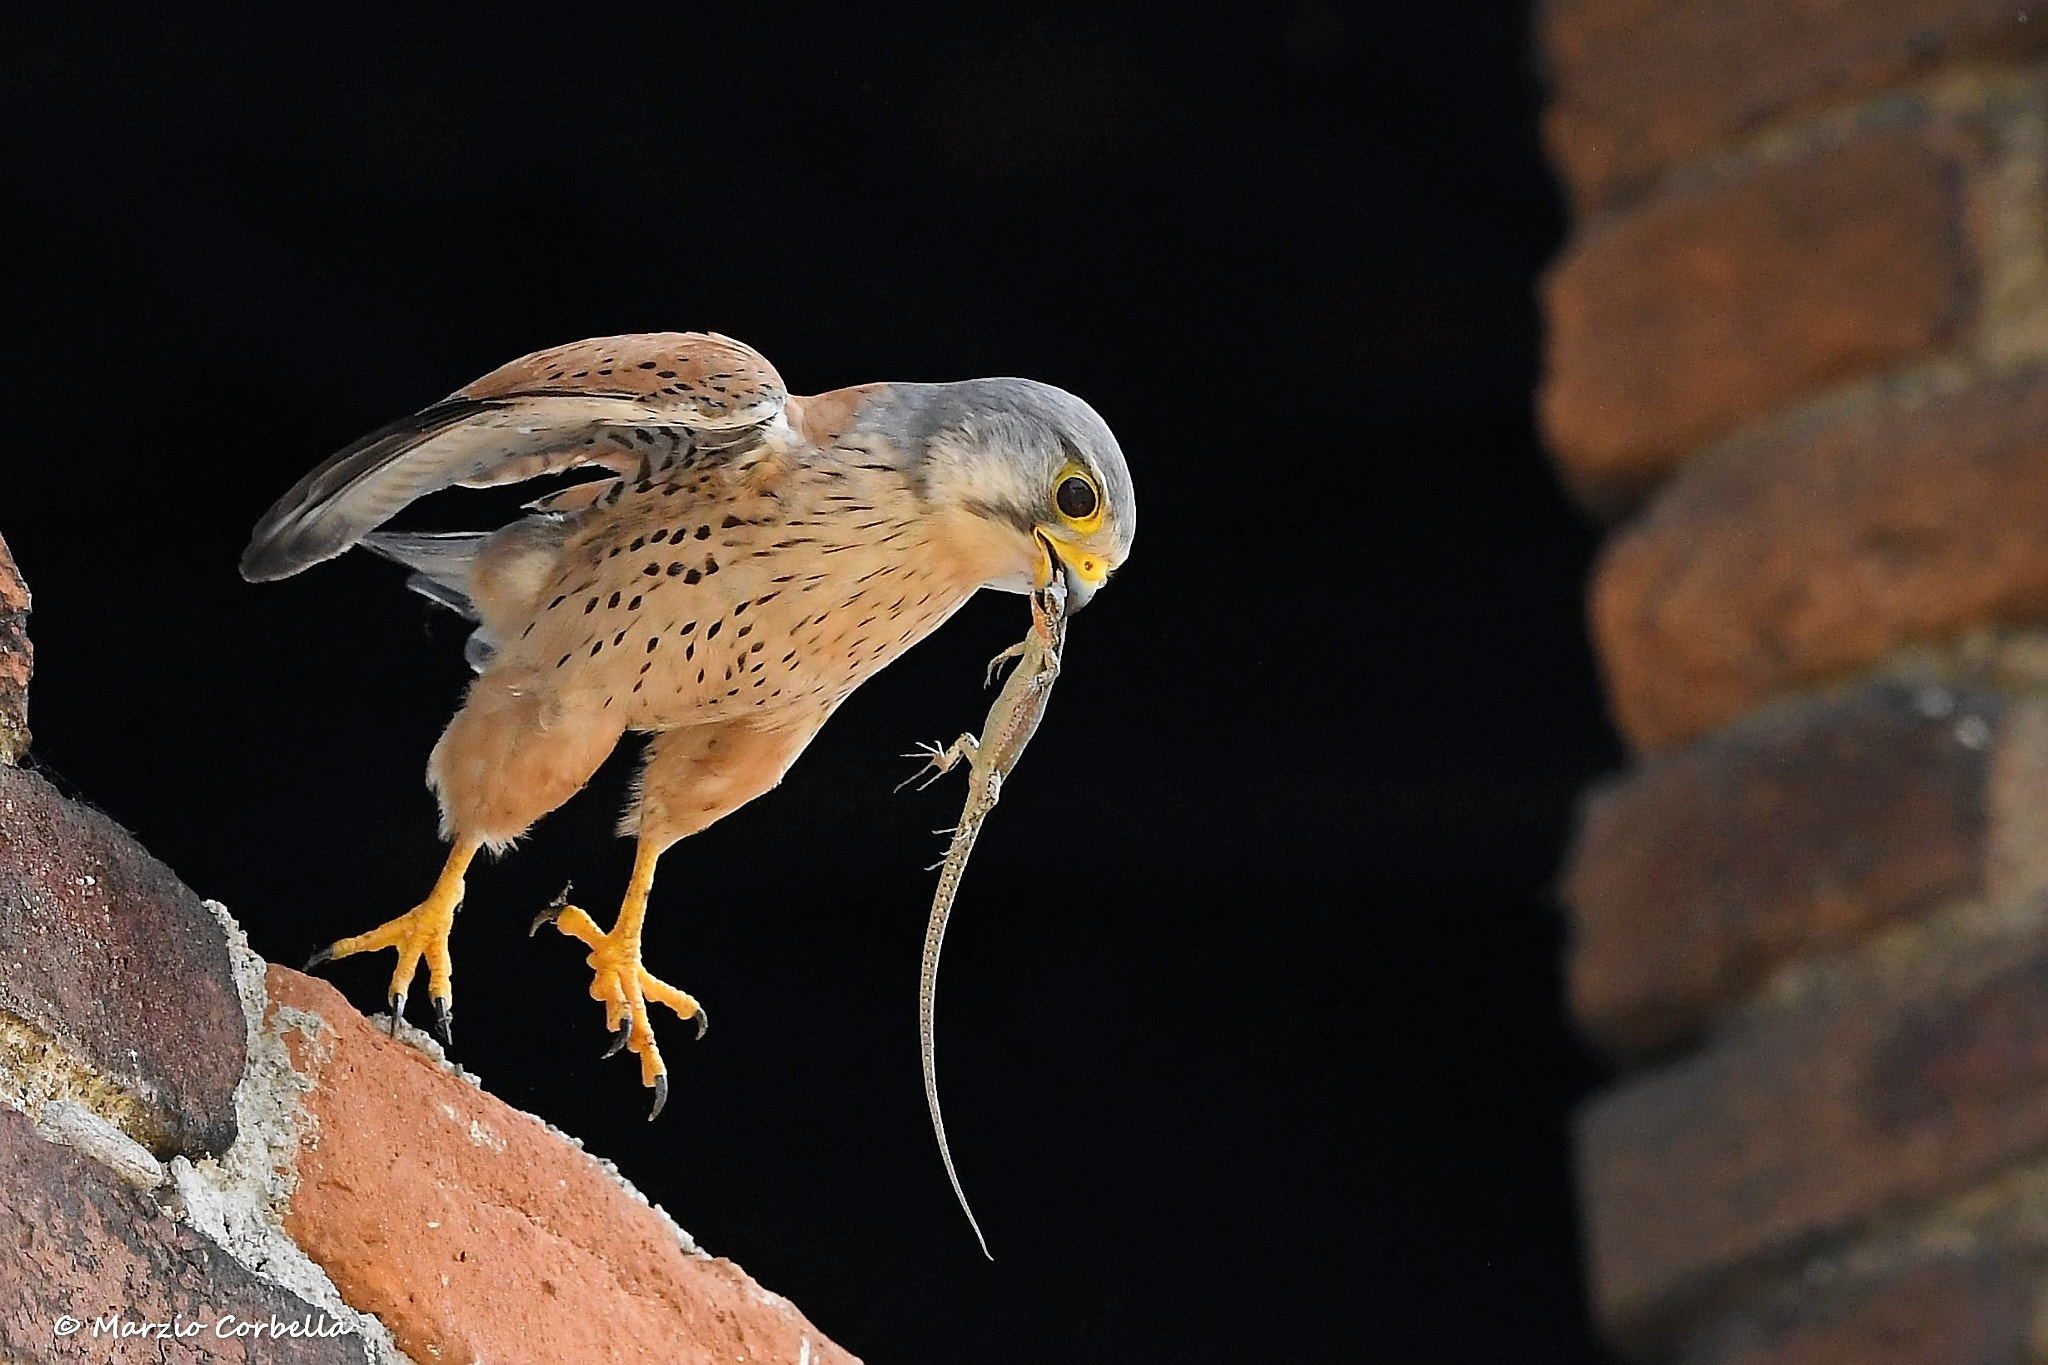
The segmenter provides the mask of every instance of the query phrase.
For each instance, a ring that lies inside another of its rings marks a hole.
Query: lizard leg
[[[438,1029],[445,1041],[452,1041],[452,966],[448,943],[455,915],[464,895],[464,876],[480,845],[464,839],[453,846],[439,878],[425,900],[413,909],[363,934],[340,940],[315,953],[306,965],[309,970],[333,959],[393,947],[399,956],[388,990],[393,1034],[406,1005],[408,989],[423,958],[427,964],[430,996],[435,1006]]]
[[[1026,646],[1023,641],[997,654],[990,662],[986,670],[985,687],[993,686],[1003,667],[1009,661],[1022,659]]]
[[[942,746],[935,743],[919,742],[917,750],[903,757],[924,759],[925,763],[895,788],[898,792],[915,783],[922,789],[951,771],[963,761],[971,761],[979,749],[979,740],[974,734],[962,734],[951,746]]]
[[[697,1020],[696,1036],[702,1038],[708,1026],[708,1015],[693,997],[648,973],[642,964],[641,943],[648,898],[662,847],[656,841],[644,837],[638,842],[632,876],[617,919],[610,932],[602,931],[586,912],[563,899],[535,918],[530,933],[549,923],[591,949],[585,961],[594,971],[590,995],[604,1005],[607,1026],[616,1036],[608,1057],[623,1047],[639,1057],[643,1084],[655,1090],[650,1120],[662,1112],[669,1090],[667,1071],[655,1040],[648,1009],[649,1001],[667,1006],[681,1018]]]

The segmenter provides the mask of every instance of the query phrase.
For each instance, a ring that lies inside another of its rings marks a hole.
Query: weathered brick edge
[[[1582,216],[1613,209],[1640,197],[1665,171],[1711,155],[1771,125],[1876,93],[1935,71],[1994,61],[2025,60],[2048,49],[2048,8],[2034,0],[1893,0],[1856,6],[1851,23],[1834,6],[1786,5],[1776,0],[1731,0],[1682,6],[1648,5],[1622,0],[1546,0],[1540,7],[1539,34],[1556,97],[1545,115],[1546,142]]]
[[[2038,725],[2009,723],[2016,706],[2002,691],[1939,684],[1886,683],[1837,693],[1789,699],[1752,714],[1678,753],[1660,757],[1594,790],[1584,802],[1560,889],[1573,927],[1568,975],[1574,1012],[1592,1037],[1623,1058],[1648,1055],[1696,1040],[1716,1013],[1750,996],[1782,963],[1854,942],[1904,916],[1984,892],[1994,879],[2007,894],[2035,883],[2031,867],[1998,862],[1998,852],[2040,835],[2038,814],[2028,803],[1997,800],[1995,775],[2034,762]]]
[[[322,983],[260,961],[223,907],[202,901],[109,819],[58,794],[35,774],[0,763],[0,1170],[0,1359],[53,1361],[157,1358],[157,1347],[217,1361],[400,1364],[452,1360],[852,1362],[786,1301],[762,1289],[731,1263],[705,1255],[667,1216],[574,1140],[487,1094],[414,1029],[389,1038]],[[25,681],[25,590],[0,544],[0,720],[26,715],[8,680]],[[297,1324],[283,1339],[218,1335],[222,1323]],[[168,1324],[177,1344],[103,1334],[116,1318],[133,1330]]]
[[[261,1122],[271,1164],[289,1184],[275,1208],[289,1241],[336,1285],[341,1301],[375,1316],[416,1361],[461,1359],[667,1362],[784,1361],[839,1365],[854,1361],[785,1300],[757,1285],[736,1264],[704,1253],[666,1214],[572,1138],[484,1092],[476,1078],[449,1064],[429,1037],[403,1024],[397,1039],[353,1009],[331,985],[247,955],[237,971],[253,1016],[262,1020],[255,1037],[282,1083],[287,1123]]]
[[[24,1113],[0,1106],[0,1240],[9,1250],[0,1271],[0,1357],[10,1361],[95,1362],[158,1358],[303,1365],[360,1365],[367,1357],[359,1335],[259,1339],[235,1335],[238,1323],[279,1321],[323,1328],[344,1323],[267,1277],[186,1222],[167,1215],[157,1196],[123,1178],[113,1166],[78,1148],[47,1139]],[[110,1335],[108,1324],[146,1332],[159,1323],[178,1334],[172,1341]],[[68,1317],[80,1324],[68,1334],[60,1326]],[[92,1130],[73,1126],[73,1141]]]
[[[408,1025],[395,1040],[322,982],[260,962],[222,907],[210,904],[245,1015],[247,1066],[233,1097],[238,1138],[222,1153],[161,1161],[120,1126],[133,1115],[118,1106],[44,1098],[36,1126],[20,1110],[0,1105],[0,1225],[30,1256],[0,1260],[0,1343],[34,1358],[102,1360],[105,1351],[67,1356],[51,1335],[57,1315],[213,1322],[228,1313],[315,1321],[347,1334],[248,1359],[407,1361],[493,1359],[658,1361],[801,1360],[830,1365],[853,1361],[786,1301],[761,1288],[730,1262],[705,1255],[669,1218],[572,1139],[489,1095]]]
[[[107,1112],[162,1157],[218,1155],[235,1141],[234,1091],[244,1069],[244,1024],[221,928],[197,895],[109,818],[59,794],[34,772],[0,765],[0,1036],[0,1055],[15,1083],[0,1082],[0,1099],[31,1107],[53,1097],[76,1099]]]
[[[1677,1365],[2022,1365],[2048,1359],[2048,625],[2048,26],[2035,0],[1870,0],[1870,4],[1786,6],[1759,0],[1546,0],[1536,18],[1555,85],[1546,131],[1577,211],[1572,238],[1545,284],[1550,331],[1540,415],[1563,481],[1597,514],[1631,517],[1606,545],[1588,594],[1592,630],[1617,723],[1641,764],[1587,801],[1562,888],[1573,918],[1572,1005],[1591,1034],[1617,1056],[1648,1063],[1584,1109],[1577,1145],[1595,1314],[1611,1341],[1632,1356]]]
[[[1662,1069],[1640,1074],[1595,1100],[1581,1116],[1578,1152],[1598,1306],[1617,1341],[1650,1355],[1700,1309],[1867,1229],[1881,1215],[1923,1207],[2048,1152],[2048,903],[1969,907],[1902,925],[1874,951],[1812,966],[1808,979],[1730,1021],[1710,1046]]]
[[[1805,1296],[1805,1301],[1742,1307],[1723,1318],[1685,1355],[1685,1365],[2029,1365],[2029,1308],[2019,1259],[1980,1251],[1943,1248],[1854,1286]]]
[[[1917,126],[1888,128],[1759,166],[1739,178],[1669,193],[1629,214],[1582,228],[1544,280],[1548,351],[1539,414],[1557,465],[1583,503],[1606,514],[1625,510],[1692,451],[1825,387],[1946,351],[1978,321],[1981,269],[1977,245],[1963,229],[1986,171],[1985,138],[1961,121],[1924,114]]]
[[[0,765],[16,763],[27,750],[31,739],[27,718],[27,699],[34,654],[27,633],[27,622],[31,607],[31,598],[4,538],[0,538]]]
[[[1675,748],[1790,690],[1852,675],[1907,645],[1945,640],[1980,625],[2048,620],[2048,412],[2048,368],[2029,367],[1946,391],[1881,397],[1843,413],[1795,414],[1700,458],[1676,473],[1644,514],[1609,540],[1596,567],[1590,595],[1591,624],[1617,723],[1636,748],[1653,753]]]

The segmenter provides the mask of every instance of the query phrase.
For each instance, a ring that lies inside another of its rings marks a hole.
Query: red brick
[[[1982,888],[1987,854],[1992,756],[2006,708],[2001,695],[1881,686],[1845,696],[1801,699],[1757,713],[1594,793],[1585,805],[1562,886],[1574,931],[1569,973],[1574,1012],[1590,1034],[1615,1052],[1640,1055],[1695,1035],[1714,1011],[1750,993],[1772,967],[1809,952],[1847,943],[1902,915]]]
[[[198,897],[109,818],[61,796],[35,773],[0,765],[0,963],[0,1010],[16,1017],[139,1099],[135,1133],[164,1156],[177,1151],[195,1158],[225,1151],[237,1132],[232,1096],[244,1066],[247,1026],[232,978],[224,930]]]
[[[1981,623],[2037,621],[2048,611],[2048,375],[2033,369],[1919,403],[1879,401],[1846,415],[1787,422],[1686,469],[1635,524],[1611,539],[1595,571],[1590,606],[1593,635],[1607,676],[1611,706],[1622,731],[1639,750],[1661,750],[1686,742],[1789,688],[1862,668],[1909,641],[1938,641]]]
[[[297,1187],[284,1223],[294,1240],[327,1271],[348,1304],[377,1315],[415,1360],[658,1361],[708,1365],[736,1360],[851,1362],[790,1304],[765,1292],[731,1262],[686,1252],[669,1223],[630,1195],[591,1158],[546,1128],[369,1025],[333,988],[295,972],[272,966],[267,977],[272,1004],[310,1011],[326,1022],[317,1033],[286,1032],[295,1065],[313,1081],[305,1102],[313,1121],[296,1158]]]
[[[1969,61],[2025,58],[2048,47],[2048,11],[2034,0],[1742,0],[1548,0],[1539,27],[1556,95],[1545,121],[1548,145],[1583,214],[1611,205],[1666,168],[1699,157],[1801,112],[1884,89],[1943,65]]]
[[[1639,1077],[1593,1102],[1580,1116],[1578,1154],[1594,1301],[1602,1325],[1624,1348],[1647,1352],[1661,1350],[1691,1312],[1732,1288],[1851,1234],[1875,1218],[1973,1185],[2048,1143],[2048,946],[2039,934],[1972,940],[1953,930],[1926,934],[1918,952],[1897,949],[1865,963],[1861,971],[1811,982],[1802,995],[1736,1026],[1706,1050],[1664,1070]]]
[[[27,696],[34,654],[26,631],[31,599],[4,539],[0,539],[0,764],[14,764],[27,749],[31,738],[27,723]]]
[[[291,1365],[362,1365],[364,1348],[353,1336],[264,1339],[218,1335],[219,1322],[230,1315],[242,1321],[331,1323],[320,1310],[241,1265],[204,1237],[162,1212],[149,1196],[125,1186],[105,1168],[77,1153],[41,1140],[26,1115],[0,1107],[0,1277],[0,1359],[25,1362],[210,1361],[228,1365],[287,1362]],[[92,1323],[113,1313],[130,1323],[200,1324],[200,1334],[163,1342],[95,1336]],[[55,1324],[65,1314],[85,1324],[71,1336],[58,1337]]]
[[[1549,322],[1547,373],[1539,399],[1545,433],[1567,481],[1587,504],[1604,513],[1623,509],[1696,448],[1826,387],[1947,348],[1974,311],[1973,258],[1960,219],[1972,155],[1951,131],[1924,129],[1874,135],[1706,188],[1663,196],[1576,239],[1544,284]]]
[[[2025,1306],[2011,1276],[1995,1257],[1980,1255],[1920,1263],[1817,1308],[1804,1306],[1782,1313],[1742,1313],[1684,1356],[1685,1365],[2026,1365]]]

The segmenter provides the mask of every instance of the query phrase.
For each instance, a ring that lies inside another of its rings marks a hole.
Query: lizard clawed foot
[[[902,757],[924,759],[924,764],[894,789],[898,793],[914,783],[920,791],[953,770],[963,760],[970,760],[979,748],[976,736],[964,734],[950,746],[929,742],[917,742],[916,749]]]
[[[918,741],[914,750],[901,756],[907,759],[923,759],[921,766],[892,790],[898,793],[914,784],[922,790],[950,770],[951,765],[947,760],[947,747],[937,743]]]
[[[656,1043],[648,1011],[649,1000],[667,1006],[681,1018],[696,1020],[696,1037],[701,1040],[708,1028],[708,1014],[693,997],[648,973],[641,964],[639,934],[603,933],[582,909],[559,901],[536,918],[533,929],[550,922],[561,932],[591,948],[586,960],[594,975],[589,995],[605,1005],[606,1024],[613,1036],[606,1058],[625,1048],[640,1058],[642,1082],[656,1092],[650,1120],[660,1115],[668,1096],[667,1070]]]

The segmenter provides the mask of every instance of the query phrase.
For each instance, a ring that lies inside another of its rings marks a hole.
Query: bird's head
[[[1125,459],[1109,427],[1089,405],[1061,389],[1026,379],[994,378],[947,384],[893,386],[905,445],[915,461],[929,499],[975,520],[990,554],[990,586],[1019,592],[1044,586],[1055,572],[1065,580],[1068,610],[1079,610],[1128,556],[1135,531],[1135,496]]]

